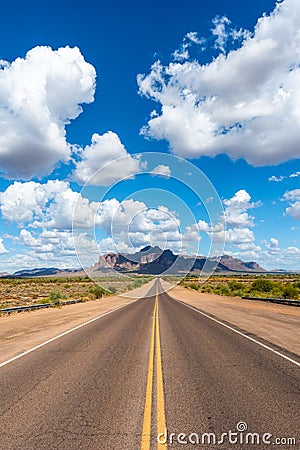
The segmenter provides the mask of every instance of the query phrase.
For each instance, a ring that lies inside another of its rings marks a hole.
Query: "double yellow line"
[[[141,445],[140,450],[150,450],[151,432],[152,399],[153,393],[154,358],[154,351],[156,348],[156,368],[157,408],[156,414],[157,418],[157,435],[165,432],[166,426],[165,414],[164,395],[163,382],[162,363],[159,325],[158,310],[158,294],[156,290],[156,296],[153,316],[149,358],[145,405],[144,410],[144,414]],[[167,449],[167,445],[157,442],[157,449]]]

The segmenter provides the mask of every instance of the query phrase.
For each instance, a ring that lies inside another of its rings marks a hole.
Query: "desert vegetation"
[[[188,276],[180,281],[180,285],[200,292],[230,296],[245,296],[269,298],[299,299],[300,295],[300,275],[275,275],[245,275],[223,276],[213,276],[207,280],[203,280],[198,277]]]
[[[4,278],[0,279],[0,309],[9,307],[30,305],[35,304],[51,303],[54,305],[59,305],[65,301],[74,300],[88,301],[97,299],[124,292],[138,287],[150,281],[154,277],[146,276],[133,276],[124,277],[112,276],[105,276],[97,278],[97,283],[91,280],[88,276],[72,277],[9,278]]]

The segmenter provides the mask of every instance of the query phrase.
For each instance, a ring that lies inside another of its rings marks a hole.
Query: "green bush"
[[[283,298],[288,299],[298,299],[299,295],[299,290],[295,287],[292,285],[286,285],[285,287],[284,285],[282,292]]]
[[[241,290],[244,288],[244,284],[236,281],[230,281],[228,284],[228,285],[230,289],[230,290],[234,291]]]
[[[108,289],[111,294],[115,294],[117,291],[117,289],[113,286],[109,286]]]
[[[213,287],[211,285],[207,285],[203,287],[201,291],[204,293],[212,293],[213,291]]]
[[[104,296],[108,293],[104,288],[98,285],[94,285],[94,286],[89,287],[88,291],[89,293],[94,295],[96,299],[102,298]]]
[[[245,290],[236,290],[238,291],[234,291],[234,293],[232,295],[239,297],[242,297],[247,295],[247,291]]]
[[[45,304],[49,303],[49,299],[47,298],[43,298],[39,300],[36,302],[39,304]]]
[[[218,285],[215,289],[215,293],[221,295],[230,295],[230,290],[228,286],[226,285]]]
[[[53,304],[58,305],[59,305],[61,300],[66,298],[60,291],[56,290],[52,290],[49,295],[50,300]]]
[[[263,278],[258,278],[258,279],[251,283],[251,291],[255,291],[260,292],[267,293],[271,292],[274,286],[273,282],[267,279]]]

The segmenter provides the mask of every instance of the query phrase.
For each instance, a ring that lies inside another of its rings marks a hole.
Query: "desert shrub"
[[[144,283],[142,279],[138,279],[134,281],[133,284],[133,288],[137,288],[143,285],[143,283]]]
[[[58,305],[59,305],[61,300],[66,299],[66,296],[61,293],[60,291],[56,290],[52,290],[49,295],[50,300],[53,304]]]
[[[295,286],[291,285],[285,285],[282,290],[282,294],[283,298],[289,299],[298,299],[299,295],[299,291]]]
[[[228,284],[228,288],[229,286],[230,290],[234,291],[241,290],[244,288],[244,284],[236,281],[231,281]]]
[[[219,284],[221,285],[217,285],[214,291],[216,294],[223,295],[230,295],[230,288],[226,285]]]
[[[277,281],[273,283],[273,287],[272,291],[270,295],[275,298],[282,298],[283,296],[283,292],[284,286],[282,282],[277,282]]]
[[[248,293],[247,290],[243,289],[245,290],[241,290],[233,291],[231,294],[234,296],[240,297],[247,296]]]
[[[212,293],[213,289],[214,288],[210,285],[207,285],[203,287],[201,291],[204,293]]]
[[[271,292],[274,286],[273,282],[267,279],[263,278],[258,278],[258,279],[251,283],[251,291],[255,291],[260,292],[267,293]]]
[[[200,289],[200,285],[194,282],[193,282],[189,284],[188,283],[188,287],[194,290],[198,290]]]
[[[110,293],[115,294],[117,291],[116,287],[112,286],[109,286],[108,289],[110,292]]]
[[[95,295],[93,296],[97,299],[101,298],[109,293],[107,290],[102,287],[98,285],[93,285],[95,286],[90,286],[88,290],[89,293]]]
[[[47,298],[44,298],[40,299],[36,302],[39,304],[45,304],[49,303],[49,299]]]

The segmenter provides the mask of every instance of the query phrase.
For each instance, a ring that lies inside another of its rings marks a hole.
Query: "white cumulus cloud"
[[[290,246],[285,248],[281,247],[279,241],[274,238],[270,238],[270,240],[262,240],[262,246],[258,246],[254,244],[237,245],[234,251],[229,251],[225,252],[232,256],[240,258],[244,260],[252,260],[257,262],[266,269],[270,270],[279,269],[298,270],[300,261],[300,249],[294,246]]]
[[[240,47],[225,54],[221,53],[210,63],[202,65],[197,61],[178,61],[165,66],[158,61],[153,65],[149,74],[138,76],[139,93],[161,104],[161,111],[153,115],[141,132],[148,137],[167,140],[173,152],[184,157],[214,156],[218,154],[226,153],[234,160],[241,158],[256,166],[277,164],[287,160],[300,157],[299,143],[300,137],[300,32],[300,4],[298,0],[285,0],[277,4],[273,12],[259,19],[252,34],[238,33],[242,39]],[[223,46],[226,32],[218,23],[219,48]]]
[[[138,158],[130,155],[126,150],[116,133],[110,131],[102,135],[95,133],[92,137],[92,143],[84,148],[80,153],[80,161],[77,162],[75,170],[73,174],[74,178],[79,184],[102,185],[108,185],[125,178],[133,176],[140,171],[140,162]]]
[[[9,253],[5,246],[2,238],[0,238],[0,255]]]
[[[298,172],[295,172],[289,175],[290,178],[296,178],[300,176],[300,171],[296,171]]]
[[[130,252],[147,245],[158,245],[162,248],[170,248],[177,251],[183,249],[184,231],[180,227],[180,222],[176,212],[170,210],[164,206],[160,206],[156,209],[150,208],[143,202],[130,199],[120,202],[115,199],[102,201],[97,211],[97,226],[101,227],[107,233],[108,237],[101,240],[99,247],[101,251],[114,250]]]
[[[231,21],[225,16],[220,17],[218,16],[212,20],[214,26],[212,30],[211,30],[213,35],[216,38],[214,47],[224,53],[226,52],[226,47],[228,42],[232,42],[247,39],[245,38],[250,38],[251,34],[248,30],[239,29],[239,31],[231,26]]]
[[[68,182],[56,180],[50,180],[46,183],[31,182],[14,182],[4,192],[0,193],[0,208],[3,219],[16,224],[20,229],[19,236],[6,236],[24,247],[24,258],[20,260],[27,268],[29,264],[36,265],[40,262],[44,261],[52,266],[56,259],[61,266],[64,257],[73,264],[77,253],[81,264],[86,266],[95,262],[100,251],[134,251],[147,245],[158,245],[162,248],[169,248],[178,252],[191,249],[194,251],[200,239],[198,231],[195,227],[189,226],[182,228],[177,213],[162,205],[155,208],[149,208],[145,202],[129,199],[122,202],[114,198],[105,200],[101,202],[91,202],[79,193],[72,190]],[[0,253],[7,253],[3,244],[0,240]],[[103,232],[107,237],[103,238]],[[99,231],[100,237],[96,236]]]
[[[254,245],[255,237],[253,232],[249,227],[254,227],[254,217],[248,214],[248,210],[255,208],[261,205],[260,202],[251,202],[251,196],[246,190],[242,189],[234,194],[230,199],[223,199],[224,209],[224,216],[220,218],[219,222],[215,224],[210,224],[204,220],[199,220],[197,224],[198,231],[206,233],[216,242],[222,243],[225,242],[225,245],[238,245],[236,246],[246,245],[249,249],[249,244]]]
[[[150,173],[153,175],[164,176],[168,178],[171,176],[171,170],[169,166],[165,165],[157,165]]]
[[[231,226],[237,228],[242,228],[250,226],[253,226],[253,217],[249,215],[247,211],[260,205],[260,203],[251,203],[251,197],[247,191],[243,190],[239,190],[233,197],[229,199],[225,199],[223,202],[225,206],[225,217],[227,226]]]
[[[62,230],[70,230],[72,227],[73,215],[77,204],[76,225],[87,227],[92,226],[96,210],[98,206],[98,202],[90,202],[79,194],[71,189],[68,182],[56,180],[50,180],[44,184],[31,181],[22,183],[20,182],[15,182],[7,188],[4,192],[0,193],[0,207],[3,218],[9,221],[17,223],[21,227],[25,225],[34,228],[39,227]]]
[[[206,38],[201,37],[200,38],[196,32],[189,32],[185,36],[181,45],[179,49],[176,49],[174,53],[173,54],[175,60],[182,61],[187,60],[190,56],[189,49],[193,44],[196,45],[201,46],[201,50],[205,49]]]
[[[230,24],[230,20],[225,16],[221,17],[216,17],[213,21],[214,28],[212,30],[212,34],[216,37],[215,48],[220,49],[223,53],[225,52],[225,48],[228,37],[228,33],[226,29]]]
[[[65,162],[70,159],[71,147],[66,140],[65,126],[82,112],[81,104],[93,102],[94,98],[96,72],[93,66],[85,61],[78,48],[63,47],[53,51],[50,47],[35,47],[26,54],[25,58],[18,58],[11,63],[6,62],[1,64],[0,69],[0,171],[8,178],[18,178],[26,180],[36,175],[40,176],[51,172],[57,163],[61,161]]]
[[[268,178],[268,181],[274,182],[278,182],[277,183],[282,181],[287,177],[283,176],[279,176],[279,177],[272,175],[272,176]]]
[[[288,201],[290,204],[290,206],[286,208],[286,214],[290,215],[293,219],[300,220],[300,189],[296,189],[294,190],[285,192],[285,193],[282,198],[283,201]]]

